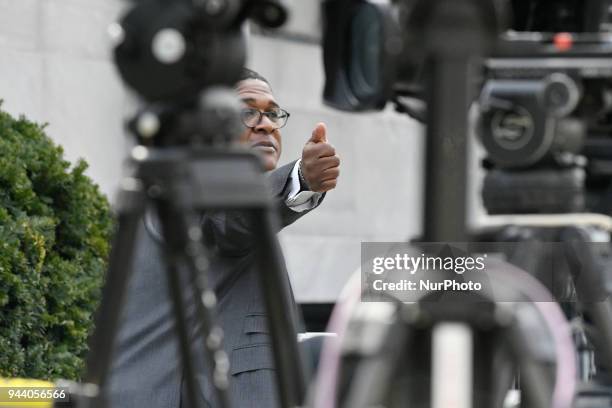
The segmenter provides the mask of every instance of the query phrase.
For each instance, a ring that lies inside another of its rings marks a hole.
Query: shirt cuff
[[[312,209],[317,206],[321,198],[322,193],[310,191],[300,191],[301,188],[298,171],[301,160],[296,161],[290,176],[290,189],[288,197],[285,202],[288,207],[294,211],[301,212]]]

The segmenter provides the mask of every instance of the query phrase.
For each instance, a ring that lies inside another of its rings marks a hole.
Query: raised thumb
[[[320,122],[316,126],[312,133],[311,138],[310,136],[309,142],[318,143],[323,142],[327,142],[326,131],[327,133],[326,126],[324,123]]]

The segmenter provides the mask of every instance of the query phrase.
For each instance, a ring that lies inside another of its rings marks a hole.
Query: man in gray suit
[[[124,308],[121,327],[116,344],[109,388],[111,408],[186,408],[185,387],[174,327],[172,307],[168,294],[162,252],[163,244],[158,223],[153,214],[147,213],[138,238],[133,274]],[[278,406],[275,385],[274,368],[264,304],[259,287],[257,272],[253,266],[252,235],[243,214],[236,211],[217,211],[203,214],[202,225],[205,240],[217,255],[210,262],[210,281],[218,297],[217,318],[224,332],[224,348],[230,359],[231,386],[230,393],[233,407],[271,408]],[[319,204],[325,192],[335,188],[339,174],[340,160],[333,147],[327,142],[325,125],[321,123],[316,126],[304,148],[300,159],[277,169],[282,144],[280,131],[290,115],[277,104],[268,81],[253,71],[245,70],[235,89],[243,104],[242,115],[245,130],[240,139],[241,143],[247,144],[261,157],[278,204],[281,227],[289,225]],[[194,304],[185,271],[180,271],[191,334],[199,390],[200,406],[215,407],[211,384],[206,374]]]

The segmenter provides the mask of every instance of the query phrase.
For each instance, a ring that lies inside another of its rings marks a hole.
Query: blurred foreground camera
[[[274,28],[283,24],[287,17],[287,13],[278,0],[217,0],[187,1],[144,0],[138,2],[119,24],[112,27],[111,34],[116,41],[115,58],[120,74],[130,87],[149,101],[182,101],[192,97],[205,87],[215,84],[232,86],[238,78],[246,57],[245,43],[241,24],[250,17],[263,26]]]
[[[397,67],[397,62],[403,47],[397,17],[397,12],[384,2],[354,1],[339,0],[341,1],[327,1],[323,4],[325,20],[324,27],[324,51],[326,78],[324,93],[325,102],[339,109],[350,110],[382,109],[391,95],[391,90]]]
[[[249,245],[249,266],[257,272],[266,313],[277,384],[278,402],[287,407],[301,405],[305,391],[305,376],[296,337],[297,320],[290,296],[288,277],[276,235],[276,205],[270,196],[260,159],[248,149],[233,143],[241,134],[240,105],[233,88],[240,76],[247,51],[242,24],[248,17],[269,28],[279,27],[287,18],[287,10],[276,0],[144,0],[135,3],[119,23],[109,29],[115,43],[115,61],[123,80],[143,101],[143,106],[127,124],[138,140],[127,163],[127,174],[120,184],[116,207],[117,224],[94,332],[90,339],[84,384],[75,393],[82,397],[72,407],[104,408],[119,404],[133,406],[151,398],[132,388],[129,393],[114,385],[134,376],[131,368],[116,368],[114,363],[135,346],[122,346],[120,330],[143,317],[128,307],[129,313],[123,311],[131,276],[142,272],[153,291],[160,290],[157,301],[164,311],[159,313],[140,303],[146,316],[157,316],[164,321],[169,317],[170,349],[175,349],[178,356],[160,354],[159,363],[167,363],[173,387],[177,385],[176,402],[189,407],[213,406],[231,408],[229,356],[223,345],[224,336],[217,308],[219,301],[211,275],[233,268],[216,249],[217,242],[240,239]],[[218,234],[203,228],[206,219],[227,210],[237,214],[248,230],[243,237],[232,237],[223,230]],[[160,248],[150,254],[160,265],[152,270],[140,263],[143,246],[136,243],[143,239]],[[120,356],[113,360],[115,342]],[[250,237],[257,237],[251,246]],[[207,239],[207,232],[215,239]]]
[[[116,65],[125,83],[144,99],[146,104],[129,123],[128,127],[143,146],[169,146],[225,143],[234,139],[240,134],[239,105],[235,100],[231,87],[237,82],[246,58],[246,51],[243,24],[248,18],[267,28],[275,28],[283,24],[287,18],[287,11],[278,0],[205,0],[194,2],[183,0],[170,1],[158,0],[144,0],[136,2],[118,24],[111,25],[109,32],[115,43],[114,54]]]

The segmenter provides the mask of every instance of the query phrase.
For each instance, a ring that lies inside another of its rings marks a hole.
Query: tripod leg
[[[218,408],[230,408],[230,400],[228,392],[229,382],[228,376],[229,372],[229,359],[222,347],[223,333],[222,328],[214,324],[215,311],[217,299],[214,290],[209,286],[207,276],[209,262],[206,248],[202,242],[202,231],[196,217],[191,217],[192,221],[183,222],[188,232],[188,241],[186,258],[191,274],[192,286],[198,321],[200,322],[203,342],[203,350],[205,350],[206,365],[210,379],[216,392]]]
[[[297,312],[284,262],[272,223],[275,221],[268,210],[252,210],[250,215],[253,229],[256,233],[255,240],[255,246],[256,260],[268,318],[268,323],[272,341],[278,387],[280,394],[280,400],[282,408],[300,406],[304,400],[306,388],[304,365],[297,342]]]
[[[596,352],[602,356],[602,360],[608,369],[612,371],[612,351],[609,346],[612,342],[612,301],[607,290],[606,279],[606,271],[604,265],[597,261],[590,238],[584,230],[577,228],[569,228],[562,232],[561,241],[566,243],[566,252],[575,288],[582,307],[586,310],[593,321],[601,338],[601,342],[595,342]]]
[[[89,352],[87,358],[87,369],[84,379],[86,383],[95,384],[102,390],[104,389],[112,361],[112,355],[114,343],[119,323],[126,290],[132,270],[133,252],[139,222],[141,222],[144,211],[145,197],[141,183],[135,179],[127,179],[120,194],[118,202],[118,227],[113,242],[101,302],[97,312],[94,332],[89,341]],[[99,396],[94,406],[99,407],[106,406],[103,391]]]
[[[468,100],[468,87],[466,82],[469,77],[469,65],[467,59],[432,62],[429,66],[431,72],[429,82],[428,121],[426,143],[426,161],[424,242],[466,242],[466,229],[465,225],[466,211],[466,143]],[[436,119],[442,117],[447,119],[442,121]],[[447,93],[454,97],[447,98]]]
[[[175,325],[178,336],[179,348],[184,376],[187,390],[187,400],[189,408],[195,408],[200,407],[197,390],[197,384],[193,362],[192,353],[185,309],[185,303],[182,292],[179,266],[183,257],[183,252],[186,244],[184,226],[180,221],[182,217],[179,212],[175,211],[171,204],[166,201],[156,201],[157,211],[162,227],[162,233],[164,240],[164,254],[169,293],[173,307]]]

